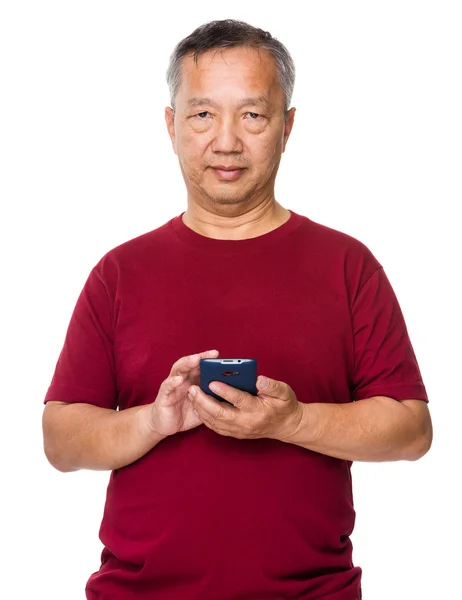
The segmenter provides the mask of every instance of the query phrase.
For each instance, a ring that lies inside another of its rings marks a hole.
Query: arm
[[[115,363],[113,349],[113,304],[111,287],[104,282],[99,269],[94,268],[91,273],[79,297],[71,319],[66,337],[47,396],[42,421],[45,453],[50,463],[59,470],[65,472],[81,469],[106,470],[121,468],[137,460],[156,445],[162,438],[147,427],[149,420],[149,406],[136,407],[116,412]]]
[[[63,473],[81,469],[108,470],[120,468],[132,463],[144,455],[166,436],[158,434],[148,426],[150,406],[140,406],[121,411],[117,411],[83,403],[70,404],[61,402],[49,401],[44,409],[43,420],[44,451],[50,464]]]
[[[342,401],[349,397],[356,402],[325,402],[298,402],[293,389],[286,383],[259,376],[257,380],[258,400],[223,383],[211,384],[211,388],[234,407],[220,405],[193,385],[190,390],[194,405],[205,425],[218,433],[239,438],[256,438],[267,437],[294,444],[316,452],[346,460],[373,461],[416,460],[428,452],[432,439],[432,425],[426,401],[426,393],[398,301],[381,267],[361,284],[355,294],[351,313],[353,358],[347,389]],[[305,375],[316,379],[317,373]],[[269,385],[262,386],[266,378]]]
[[[280,437],[281,441],[295,444],[310,450],[338,458],[353,461],[375,461],[418,460],[430,449],[432,441],[432,425],[427,403],[421,400],[406,400],[398,401],[388,397],[378,396],[346,404],[299,403],[299,414],[298,425],[292,433]]]
[[[345,404],[325,403],[303,403],[298,401],[292,388],[287,383],[260,376],[257,378],[258,398],[221,382],[213,382],[210,387],[233,406],[225,406],[201,391],[199,387],[191,386],[189,390],[193,405],[205,425],[222,435],[252,439],[266,437],[297,445],[315,452],[350,461],[376,461],[417,460],[429,450],[432,439],[432,425],[426,402],[421,400],[395,400],[389,397],[378,396]]]
[[[187,391],[191,384],[199,382],[199,366],[201,358],[215,358],[219,355],[217,349],[180,358],[173,365],[168,378],[162,382],[157,397],[153,403],[118,411],[85,403],[67,403],[49,400],[45,407],[43,415],[43,432],[45,453],[50,463],[57,469],[63,472],[81,469],[102,470],[111,470],[127,466],[143,456],[166,437],[202,425],[187,398]]]

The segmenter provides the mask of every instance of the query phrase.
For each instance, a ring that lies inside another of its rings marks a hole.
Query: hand
[[[199,365],[202,358],[216,358],[220,355],[216,349],[184,357],[175,362],[167,379],[162,382],[156,400],[150,405],[149,420],[148,424],[151,430],[160,435],[167,436],[194,428],[203,423],[194,412],[188,397],[188,390],[192,384],[198,385],[200,373]]]
[[[216,394],[231,403],[231,405],[219,402],[211,396],[204,393],[197,385],[192,385],[189,389],[190,402],[197,412],[197,417],[208,427],[221,435],[234,437],[240,439],[270,438],[286,441],[294,434],[301,422],[303,412],[301,403],[297,399],[293,390],[287,383],[259,376],[257,380],[257,397],[221,382],[212,382],[209,387]],[[268,383],[265,388],[264,384],[266,379]]]

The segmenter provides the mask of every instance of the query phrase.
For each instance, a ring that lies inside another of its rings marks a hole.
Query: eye
[[[204,120],[205,116],[209,115],[210,113],[208,111],[204,111],[194,115],[200,119]]]
[[[249,116],[251,120],[255,120],[259,117],[262,116],[258,114],[253,112],[250,112],[246,114],[250,115]]]

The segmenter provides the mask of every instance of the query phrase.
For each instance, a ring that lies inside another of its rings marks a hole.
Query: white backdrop
[[[418,463],[353,464],[357,525],[353,537],[355,562],[363,568],[364,600],[427,600],[460,598],[461,514],[459,429],[462,415],[459,385],[461,324],[460,229],[455,206],[462,201],[461,2],[389,0],[385,2],[316,0],[294,3],[245,2],[198,4],[88,0],[8,1],[0,2],[1,299],[2,406],[1,417],[1,583],[9,599],[83,600],[86,578],[99,567],[101,546],[98,537],[108,473],[83,472],[62,474],[50,467],[43,454],[41,426],[42,404],[77,296],[91,268],[109,248],[161,225],[186,209],[184,184],[164,126],[163,111],[169,100],[165,77],[168,58],[176,43],[204,21],[236,17],[268,30],[287,46],[297,65],[295,126],[281,165],[276,197],[283,206],[361,239],[384,266],[401,303],[430,398],[435,434],[432,450]]]

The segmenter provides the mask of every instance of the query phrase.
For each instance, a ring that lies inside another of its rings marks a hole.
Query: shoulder
[[[347,233],[312,220],[307,217],[303,216],[302,230],[306,241],[310,240],[311,249],[316,249],[328,256],[337,257],[348,257],[373,261],[379,264],[377,260],[368,247],[360,240]]]
[[[306,239],[309,239],[323,250],[330,253],[349,252],[353,252],[366,255],[372,254],[368,247],[362,241],[343,231],[338,230],[324,224],[319,223],[305,216],[301,216],[302,224],[301,230]]]
[[[171,221],[167,222],[153,230],[140,235],[114,247],[105,254],[96,266],[103,270],[110,265],[135,265],[144,259],[148,260],[161,249],[163,249],[171,243],[170,225]]]
[[[359,277],[362,282],[382,266],[370,249],[361,241],[353,236],[344,232],[314,221],[306,217],[302,217],[302,225],[299,229],[303,240],[303,244],[312,257],[327,269],[339,269],[344,271],[347,279],[351,280]]]
[[[119,278],[122,273],[128,273],[132,272],[137,273],[151,268],[154,263],[159,264],[172,242],[171,229],[171,220],[156,228],[129,240],[111,249],[105,254],[102,257],[94,267],[92,273],[104,282],[113,283]]]

